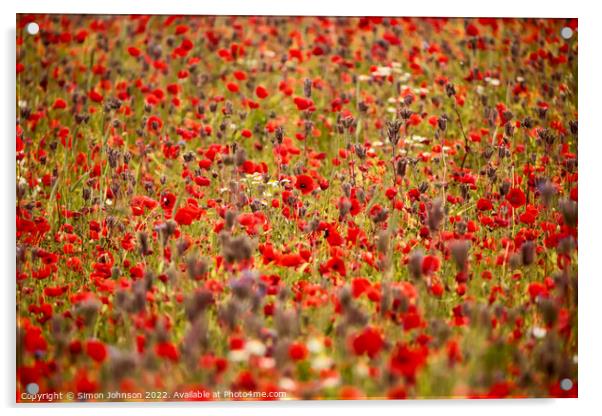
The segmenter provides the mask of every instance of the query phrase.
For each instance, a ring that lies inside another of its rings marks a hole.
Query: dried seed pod
[[[388,253],[390,237],[390,233],[386,230],[380,230],[377,236],[376,243],[377,250],[382,254],[385,255],[389,254]]]
[[[144,256],[145,256],[151,253],[151,251],[149,245],[148,234],[145,232],[142,232],[142,231],[138,233],[138,240],[140,248],[140,253]]]
[[[111,353],[111,360],[109,366],[111,375],[114,380],[118,381],[131,374],[134,372],[138,364],[135,354],[130,352],[116,350]]]
[[[206,310],[213,302],[213,294],[209,291],[205,289],[202,289],[197,291],[187,298],[185,304],[185,310],[188,320],[192,322],[196,320],[198,316]]]
[[[451,97],[456,95],[456,93],[455,86],[451,83],[447,83],[445,86],[445,91],[448,97]]]
[[[420,249],[416,249],[410,253],[408,264],[408,269],[412,277],[417,280],[421,277],[422,273],[422,264],[424,257],[424,252]]]
[[[456,240],[450,243],[449,247],[451,255],[455,262],[457,266],[460,270],[464,270],[466,267],[469,255],[471,244],[469,240]]]
[[[559,202],[559,210],[563,216],[563,218],[566,224],[571,227],[576,227],[577,223],[578,215],[578,206],[576,202],[568,199],[564,199]]]
[[[102,305],[98,300],[94,299],[89,299],[84,301],[83,301],[78,304],[75,312],[77,316],[82,317],[85,327],[92,327],[96,321],[97,317]]]
[[[546,180],[544,183],[539,186],[539,190],[541,199],[542,200],[542,204],[547,208],[551,205],[552,199],[556,193],[556,189],[552,183],[550,181]]]
[[[437,124],[438,128],[441,132],[445,132],[447,128],[447,122],[448,120],[447,115],[444,114],[437,119]]]
[[[544,320],[544,321],[548,327],[552,327],[556,321],[558,316],[558,308],[554,302],[550,299],[540,298],[538,302],[538,306]]]
[[[427,217],[427,224],[430,231],[434,232],[438,231],[441,224],[445,216],[445,213],[442,200],[440,198],[436,198],[432,203],[428,210]]]
[[[311,98],[312,94],[312,83],[311,79],[307,78],[304,81],[303,89],[304,93],[304,96],[307,98]]]
[[[402,158],[396,161],[396,175],[401,177],[401,178],[405,177],[408,163],[408,159],[406,158]]]
[[[208,262],[204,258],[199,259],[192,255],[188,257],[186,264],[187,268],[188,274],[191,280],[197,280],[201,278],[206,275],[209,270]]]
[[[399,131],[402,124],[402,121],[398,119],[394,119],[396,120],[386,122],[386,126],[387,136],[390,142],[393,146],[396,146],[399,140],[400,136],[400,135]]]
[[[225,215],[225,227],[227,230],[231,230],[235,223],[237,216],[237,215],[236,211],[230,210],[228,210]]]
[[[234,162],[237,167],[239,167],[243,165],[246,161],[247,160],[247,156],[246,151],[242,148],[238,148],[234,156]]]
[[[531,241],[525,241],[521,246],[521,254],[522,264],[526,266],[531,265],[535,260],[535,244]]]
[[[231,263],[245,261],[251,258],[254,248],[253,242],[245,235],[232,238],[229,236],[221,233],[220,236],[225,235],[222,238],[222,253],[227,263]]]
[[[278,126],[275,130],[275,135],[276,141],[280,144],[282,144],[283,139],[284,135],[284,131],[282,127],[280,126]]]

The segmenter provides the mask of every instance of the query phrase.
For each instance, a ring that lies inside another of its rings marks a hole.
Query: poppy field
[[[231,16],[17,15],[16,54],[16,402],[102,401],[513,398],[577,397],[578,202],[577,25],[576,19]]]

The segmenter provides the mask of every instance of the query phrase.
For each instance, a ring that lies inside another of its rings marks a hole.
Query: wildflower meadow
[[[110,15],[21,15],[17,16],[16,163],[16,398],[17,402],[495,398],[578,397],[577,347],[578,213],[577,19]]]

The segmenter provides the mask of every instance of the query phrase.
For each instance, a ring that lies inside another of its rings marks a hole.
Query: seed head
[[[460,270],[464,270],[466,266],[469,254],[469,251],[471,244],[469,240],[456,240],[451,242],[449,247],[451,255],[455,262],[457,266]]]
[[[416,280],[420,278],[422,274],[422,264],[424,257],[424,252],[420,249],[416,249],[411,252],[409,258],[408,265],[408,269],[411,276]]]
[[[304,81],[304,96],[307,98],[311,98],[312,92],[312,83],[311,79],[307,78]]]
[[[522,244],[521,249],[521,254],[522,264],[526,266],[530,265],[534,262],[535,258],[535,244],[531,241],[527,241]]]
[[[445,213],[442,200],[440,198],[436,198],[432,203],[428,210],[427,219],[427,224],[431,232],[439,231],[438,230],[445,216]]]
[[[394,119],[396,120],[386,122],[386,126],[387,136],[390,142],[393,146],[396,146],[399,140],[400,136],[399,130],[402,124],[402,121],[398,119]]]

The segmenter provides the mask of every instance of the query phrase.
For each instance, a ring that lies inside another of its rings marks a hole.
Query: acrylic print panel
[[[238,400],[577,397],[577,23],[576,19],[340,17],[17,15],[16,179],[17,328],[16,395],[17,402]]]

